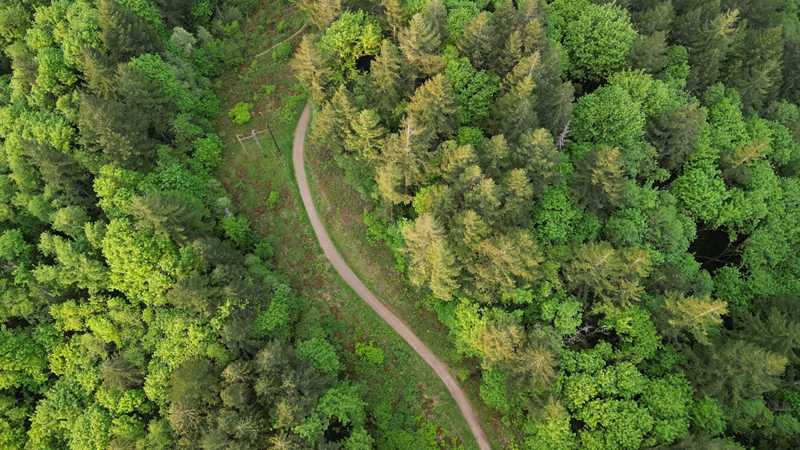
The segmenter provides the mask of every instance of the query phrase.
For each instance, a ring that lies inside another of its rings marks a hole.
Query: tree
[[[638,35],[631,25],[629,14],[623,9],[613,4],[595,5],[588,2],[575,2],[571,0],[553,2],[553,12],[567,22],[563,33],[563,47],[569,57],[569,66],[567,70],[573,78],[600,83],[611,74],[627,67],[627,59]],[[578,7],[581,11],[573,22],[573,9],[566,15],[564,9]]]
[[[146,170],[152,165],[155,154],[155,143],[149,136],[147,132],[149,122],[144,112],[127,106],[112,99],[103,99],[90,95],[83,95],[80,104],[81,130],[83,135],[90,143],[100,148],[108,159],[124,167],[133,169]]]
[[[327,97],[326,89],[332,72],[323,55],[315,44],[311,39],[304,35],[293,61],[293,65],[297,73],[297,78],[308,90],[313,101],[319,105],[323,105]]]
[[[455,133],[458,122],[458,104],[448,79],[443,74],[437,74],[422,85],[416,90],[408,109],[408,114],[420,123],[425,125],[421,130],[419,139],[423,142],[428,142],[438,136],[450,137]]]
[[[687,354],[686,373],[700,394],[717,398],[724,406],[740,399],[753,399],[768,391],[775,389],[780,383],[780,375],[784,372],[787,362],[786,357],[778,355],[746,341],[732,337],[723,336],[712,341],[712,346],[696,345]],[[695,365],[702,360],[703,364],[699,366]]]
[[[625,306],[640,299],[641,291],[640,279],[645,278],[649,275],[652,268],[648,251],[640,248],[632,248],[616,250],[606,242],[583,244],[575,250],[573,260],[568,267],[567,279],[573,288],[578,288],[581,297],[586,298],[587,294],[586,288],[590,289],[602,300]]]
[[[480,69],[487,69],[493,66],[497,58],[498,50],[494,47],[496,36],[493,24],[487,12],[483,11],[468,22],[464,28],[463,34],[458,39],[458,49],[460,53],[469,59],[472,65]]]
[[[409,115],[403,120],[402,127],[397,134],[392,134],[388,137],[382,159],[385,163],[378,168],[376,180],[383,199],[394,204],[403,203],[408,203],[412,200],[409,189],[418,184],[422,179],[425,172],[426,155],[428,142],[425,138],[429,138],[431,134],[425,125],[419,125],[417,119],[413,115]]]
[[[500,77],[490,72],[478,71],[472,66],[467,58],[453,58],[448,61],[445,70],[445,75],[450,82],[454,93],[458,100],[460,120],[462,125],[482,125],[489,118],[496,96],[500,90]]]
[[[722,12],[720,6],[720,1],[713,1],[689,6],[676,17],[675,26],[672,32],[672,38],[688,50],[691,71],[687,80],[687,86],[690,90],[698,92],[718,81],[721,65],[730,50],[740,28],[737,24],[739,20],[739,9],[732,9]]]
[[[401,52],[408,64],[407,69],[412,82],[412,91],[416,78],[421,75],[429,76],[438,72],[442,65],[442,61],[438,54],[441,39],[439,34],[432,26],[430,22],[420,12],[412,17],[407,28],[400,31],[398,39]]]
[[[458,287],[457,277],[459,270],[455,263],[455,259],[444,238],[444,230],[430,214],[423,214],[412,223],[401,229],[407,245],[406,252],[410,255],[409,276],[410,281],[418,286],[428,286],[436,297],[443,300],[452,300],[454,292]]]
[[[493,236],[477,244],[473,260],[466,265],[467,270],[471,273],[474,286],[484,294],[489,303],[494,300],[493,296],[498,294],[509,293],[521,284],[531,282],[539,276],[535,269],[543,260],[536,244],[528,231],[520,229],[512,229],[505,233]]]
[[[112,59],[118,62],[126,62],[132,58],[147,53],[160,53],[163,47],[161,41],[153,30],[141,19],[137,15],[114,0],[98,0],[99,23],[101,30],[100,35],[104,46],[109,52]]]
[[[491,128],[495,134],[503,134],[509,142],[516,142],[520,135],[527,130],[535,128],[539,122],[535,109],[535,99],[534,90],[535,86],[532,75],[526,75],[510,87],[508,91],[498,98],[492,113],[493,123]],[[518,65],[531,63],[523,59]]]
[[[346,137],[345,144],[346,150],[356,154],[358,158],[371,162],[376,160],[385,144],[387,131],[382,125],[378,114],[373,110],[362,110],[351,122],[352,134]]]
[[[511,154],[512,163],[514,167],[524,168],[526,173],[531,179],[533,186],[533,194],[540,199],[546,188],[561,183],[562,177],[558,170],[558,166],[566,161],[565,155],[558,151],[549,132],[545,129],[541,128],[534,131],[527,131],[522,135],[516,148]]]
[[[389,29],[392,29],[392,40],[396,45],[397,41],[397,33],[405,24],[407,20],[407,15],[406,10],[401,4],[400,0],[382,0],[381,4],[384,9],[384,18]]]
[[[670,171],[681,165],[693,148],[698,136],[706,122],[706,109],[693,102],[688,102],[683,105],[667,109],[659,116],[648,124],[646,135],[647,141],[654,145],[658,152],[659,164],[663,169]]]
[[[682,293],[668,292],[665,302],[665,307],[670,317],[668,321],[669,325],[678,329],[687,329],[698,343],[708,345],[712,344],[708,339],[708,332],[723,322],[721,316],[727,313],[727,302],[713,299],[709,296],[697,297],[691,296],[687,297]]]
[[[401,71],[401,60],[397,47],[388,41],[383,41],[380,52],[370,66],[370,71],[372,83],[372,88],[374,92],[374,99],[384,119],[388,119],[394,112],[395,108],[402,98],[403,94]]]
[[[184,241],[191,235],[190,231],[196,219],[196,213],[187,207],[189,206],[185,201],[171,194],[167,194],[158,191],[142,196],[131,197],[130,210],[131,214],[136,220],[137,228],[150,231],[151,230],[156,234],[167,236],[178,241]]]
[[[136,366],[122,354],[118,354],[105,360],[101,366],[101,377],[104,383],[107,388],[122,391],[141,384],[143,375],[140,369]]]
[[[644,174],[655,155],[644,154],[640,139],[643,135],[646,118],[642,111],[641,104],[633,99],[627,91],[619,86],[611,86],[597,89],[591,94],[581,97],[574,111],[574,135],[576,140],[583,142],[591,142],[597,145],[612,147],[618,147],[625,165],[625,171],[632,176]]]
[[[318,30],[323,31],[342,14],[342,5],[341,0],[329,0],[321,1],[303,0],[298,5],[301,10],[305,11],[311,22],[315,25]]]
[[[595,212],[605,209],[610,205],[616,205],[622,198],[622,190],[625,179],[622,169],[623,162],[619,150],[615,148],[603,148],[587,154],[579,163],[573,179],[573,190],[580,204],[589,210]]]
[[[377,54],[381,46],[380,27],[361,11],[354,13],[349,11],[344,13],[326,29],[320,40],[320,46],[321,50],[333,57],[331,80],[336,85],[353,80],[357,74],[356,61],[360,58]]]

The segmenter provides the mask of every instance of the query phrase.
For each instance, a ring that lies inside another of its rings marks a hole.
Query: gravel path
[[[368,305],[396,331],[427,363],[444,383],[457,403],[481,450],[492,450],[488,440],[481,426],[476,413],[470,404],[466,396],[452,377],[447,368],[420,340],[403,321],[396,316],[382,303],[377,299],[348,266],[333,244],[317,212],[312,199],[304,165],[304,144],[306,133],[310,118],[310,110],[308,104],[303,111],[295,132],[293,148],[293,161],[297,180],[303,202],[315,233],[324,253],[342,277]]]

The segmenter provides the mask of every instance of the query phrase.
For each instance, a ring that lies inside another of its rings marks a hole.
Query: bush
[[[276,191],[271,191],[266,203],[266,205],[268,209],[272,209],[279,203],[280,199],[280,193]]]
[[[288,60],[292,56],[293,50],[291,45],[287,40],[276,46],[276,47],[273,51],[272,56],[276,61],[283,62]]]
[[[377,347],[373,346],[373,341],[370,341],[370,343],[366,345],[356,341],[355,348],[355,354],[363,359],[368,362],[374,364],[379,365],[384,363],[384,354],[383,350]]]
[[[264,92],[264,96],[269,95],[275,92],[276,90],[276,86],[274,85],[268,85],[262,84],[261,87]]]
[[[243,102],[239,102],[236,106],[229,111],[229,117],[233,119],[234,122],[240,125],[247,122],[251,119],[251,115],[249,111],[253,105],[249,103]]]

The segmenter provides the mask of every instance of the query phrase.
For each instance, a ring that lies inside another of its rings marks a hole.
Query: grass
[[[365,387],[368,410],[373,422],[391,429],[414,429],[442,448],[476,448],[475,442],[456,405],[441,382],[419,356],[348,287],[330,265],[318,246],[300,198],[291,161],[293,133],[302,104],[297,101],[299,93],[287,64],[265,55],[256,60],[247,60],[239,70],[222,76],[216,91],[221,100],[217,129],[226,145],[221,166],[216,174],[233,198],[235,204],[250,220],[257,232],[268,239],[275,249],[275,265],[290,278],[291,285],[301,296],[314,301],[322,314],[332,314],[339,330],[336,334],[340,343],[347,376]],[[254,54],[282,40],[271,35],[268,26],[290,20],[295,9],[277,2],[263,5],[244,27],[249,33],[247,54]],[[240,101],[254,103],[252,121],[241,125],[234,124],[227,116],[227,111]],[[356,343],[378,347],[384,352],[383,364],[355,355]],[[239,143],[235,135],[247,135],[252,130],[263,130],[268,123],[273,125],[277,149],[268,132]],[[285,35],[293,34],[300,24],[287,28]],[[278,202],[269,201],[271,192],[278,192]],[[275,92],[269,94],[263,86],[275,85]],[[301,41],[297,36],[291,42],[295,46]],[[254,97],[259,91],[266,94]]]

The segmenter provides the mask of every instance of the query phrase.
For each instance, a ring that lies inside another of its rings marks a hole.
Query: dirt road
[[[343,278],[363,300],[401,336],[427,363],[444,383],[457,403],[481,450],[492,450],[478,419],[467,398],[446,368],[407,326],[382,303],[378,300],[353,272],[336,249],[325,229],[317,212],[312,199],[304,165],[304,143],[306,132],[310,119],[310,110],[308,104],[303,111],[295,132],[293,148],[293,163],[302,199],[314,231],[326,257],[330,260],[335,268]]]

